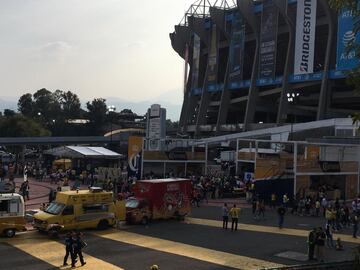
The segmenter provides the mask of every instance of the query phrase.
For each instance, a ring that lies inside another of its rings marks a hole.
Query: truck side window
[[[87,205],[83,205],[83,209],[84,213],[90,213],[103,212],[107,212],[108,210],[108,205],[104,204],[85,204]]]
[[[74,213],[74,209],[72,205],[68,205],[70,206],[66,206],[63,211],[62,214],[63,215],[73,215]]]

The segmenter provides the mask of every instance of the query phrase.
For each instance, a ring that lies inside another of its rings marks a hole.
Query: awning
[[[63,147],[59,147],[44,151],[44,154],[52,155],[57,157],[76,158],[96,158],[115,159],[119,159],[124,157],[124,156],[120,154],[110,150],[103,147],[99,147],[77,146],[61,146]]]

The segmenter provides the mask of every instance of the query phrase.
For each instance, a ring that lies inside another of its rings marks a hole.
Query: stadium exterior
[[[351,41],[359,39],[352,32],[352,13],[344,11],[340,15],[330,8],[327,0],[273,0],[255,1],[251,0],[219,1],[199,0],[191,6],[181,23],[175,26],[175,30],[170,36],[172,47],[185,61],[184,100],[180,118],[180,132],[199,137],[222,135],[237,132],[247,131],[292,123],[300,123],[335,118],[347,117],[360,110],[360,98],[345,82],[348,70],[357,65],[354,51],[347,51],[347,44]]]

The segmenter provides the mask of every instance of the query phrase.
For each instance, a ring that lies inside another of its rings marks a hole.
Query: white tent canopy
[[[119,159],[123,157],[124,156],[120,154],[110,150],[103,147],[78,146],[63,146],[44,151],[45,155],[46,154],[52,155],[57,157],[78,158],[96,158],[115,159]]]

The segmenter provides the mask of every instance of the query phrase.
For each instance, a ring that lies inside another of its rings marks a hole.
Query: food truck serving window
[[[0,203],[0,212],[4,212],[7,213],[9,208],[9,201],[7,200],[1,200]]]
[[[52,202],[46,209],[44,212],[51,214],[56,215],[60,214],[63,209],[65,206],[64,204],[60,203]]]

